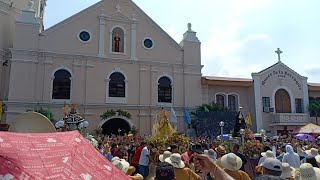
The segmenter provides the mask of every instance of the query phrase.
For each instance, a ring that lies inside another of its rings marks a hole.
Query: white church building
[[[47,29],[43,25],[43,18],[46,4],[46,0],[23,0],[19,1],[11,0],[0,0],[0,99],[7,105],[3,120],[10,124],[17,115],[37,106],[45,108],[50,107],[55,119],[61,119],[64,115],[62,108],[65,103],[77,103],[80,115],[90,122],[90,130],[101,127],[106,123],[111,121],[125,123],[129,129],[134,126],[139,129],[140,134],[150,134],[153,122],[152,118],[155,112],[161,107],[169,108],[173,107],[176,113],[178,121],[178,131],[183,132],[187,129],[184,122],[184,108],[193,109],[201,104],[214,102],[226,107],[233,111],[238,111],[241,105],[243,113],[250,112],[253,120],[253,130],[265,129],[270,134],[278,134],[285,127],[292,130],[313,120],[310,116],[308,110],[309,99],[320,97],[320,84],[307,83],[307,78],[300,75],[281,62],[279,56],[279,62],[257,73],[252,73],[252,79],[247,79],[203,76],[201,72],[201,44],[190,24],[186,28],[182,41],[178,43],[174,40],[131,0],[102,0],[95,4]],[[131,117],[116,116],[105,119],[101,119],[100,115],[110,109],[121,109],[130,113]]]

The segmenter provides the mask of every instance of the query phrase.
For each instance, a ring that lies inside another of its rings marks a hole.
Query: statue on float
[[[173,129],[170,123],[169,117],[169,112],[167,111],[163,108],[161,108],[161,110],[154,116],[154,120],[155,122],[153,126],[152,133],[153,136],[156,137],[167,137],[172,135],[177,132],[175,131],[177,130]]]

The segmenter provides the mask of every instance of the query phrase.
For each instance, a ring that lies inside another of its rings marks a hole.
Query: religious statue
[[[160,116],[156,116],[159,118],[157,118],[155,123],[153,127],[153,135],[156,136],[169,136],[176,132],[175,131],[172,127],[169,120],[169,112],[165,110],[162,108],[159,113]]]
[[[114,52],[120,52],[120,43],[121,39],[119,33],[117,32],[115,33],[114,42]]]
[[[69,105],[66,104],[66,102],[64,102],[64,107],[62,108],[64,113],[65,118],[71,111],[71,107],[70,109]]]

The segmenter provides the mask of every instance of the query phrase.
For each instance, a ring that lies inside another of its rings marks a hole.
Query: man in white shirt
[[[141,154],[139,160],[138,168],[138,172],[145,178],[149,175],[149,162],[150,162],[149,158],[150,154],[150,150],[156,146],[152,143],[150,143],[142,149]]]

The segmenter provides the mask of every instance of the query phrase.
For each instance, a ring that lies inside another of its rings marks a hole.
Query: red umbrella
[[[103,180],[107,179],[118,180],[124,180],[130,178],[114,166],[93,147],[78,131],[69,131],[71,132],[47,133],[20,133],[0,132],[0,179],[6,177],[14,179],[34,179],[38,180],[49,179],[57,180],[64,179]]]

